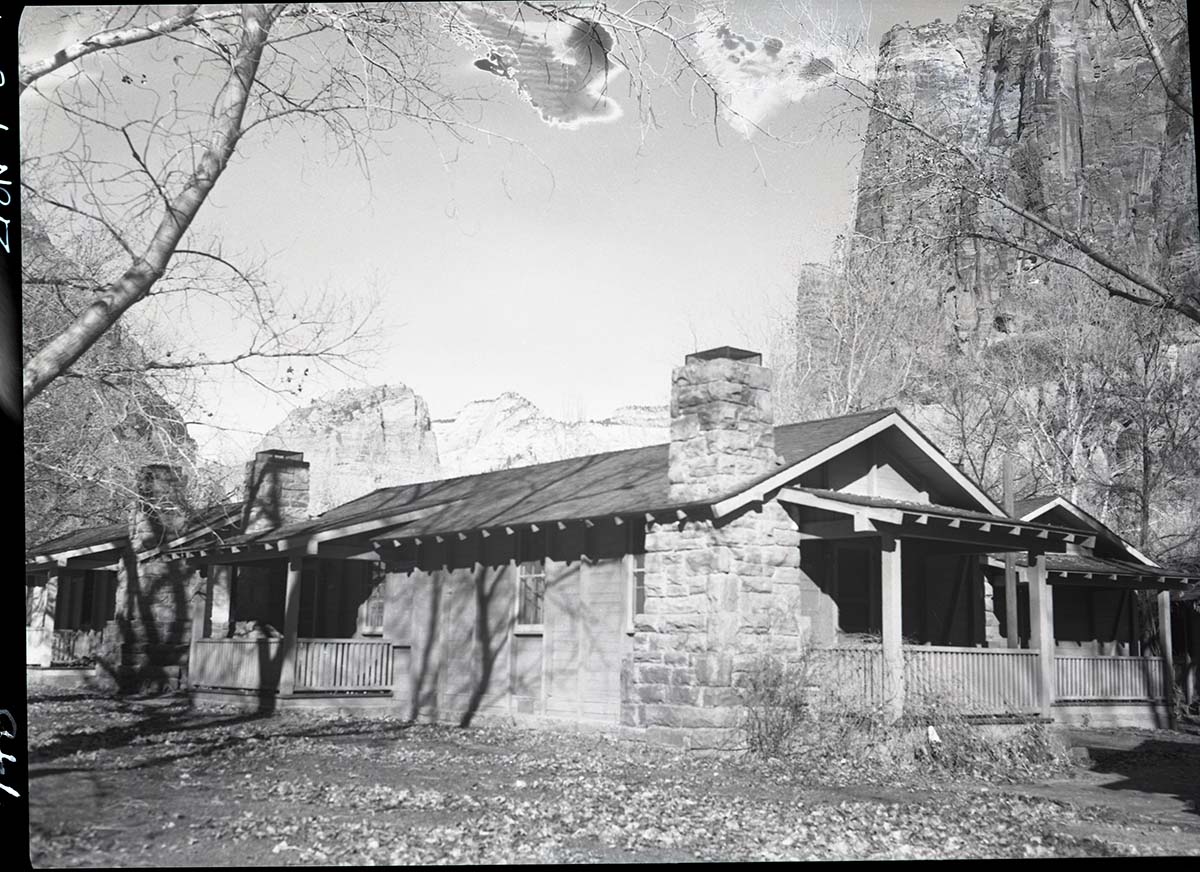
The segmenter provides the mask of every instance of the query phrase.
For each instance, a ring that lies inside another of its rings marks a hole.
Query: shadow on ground
[[[1115,791],[1136,791],[1141,793],[1171,796],[1180,801],[1189,813],[1200,816],[1200,737],[1163,731],[1148,733],[1125,731],[1093,731],[1079,730],[1071,733],[1072,745],[1087,748],[1092,762],[1091,771],[1098,774],[1118,776],[1101,784],[1103,789]]]
[[[250,741],[263,739],[295,738],[379,741],[396,738],[412,725],[392,720],[292,717],[260,711],[231,713],[193,707],[187,698],[177,696],[107,699],[83,693],[31,695],[31,703],[96,701],[96,722],[108,721],[114,712],[126,717],[122,723],[93,731],[85,729],[56,735],[48,741],[30,746],[29,762],[34,765],[29,774],[31,780],[48,775],[94,768],[90,763],[80,767],[58,767],[44,765],[80,752],[111,751],[135,745],[157,752],[144,761],[125,768],[148,768],[170,764],[187,757],[206,757]],[[157,744],[154,737],[181,733],[207,733],[210,739],[200,746],[189,744],[186,750],[169,743]],[[261,724],[261,731],[251,728]]]

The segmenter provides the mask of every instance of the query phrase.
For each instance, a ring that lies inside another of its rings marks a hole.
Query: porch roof
[[[119,552],[130,546],[129,524],[121,523],[72,531],[39,544],[26,552],[26,568],[42,569],[54,564],[78,565],[84,568],[97,566],[105,561],[112,562],[119,559]],[[207,507],[193,516],[184,534],[173,541],[165,544],[164,549],[206,536],[228,534],[229,530],[240,526],[241,502],[226,502]],[[144,558],[154,551],[139,556]]]
[[[46,541],[28,551],[25,560],[26,568],[40,570],[74,558],[88,557],[97,558],[116,552],[129,545],[128,524],[113,524],[104,526],[73,531]]]
[[[1190,575],[1182,571],[1119,560],[1078,554],[1053,554],[1046,557],[1048,579],[1050,583],[1063,582],[1101,585],[1113,582],[1130,582],[1156,589],[1186,589],[1188,581],[1200,581],[1200,576]],[[1025,561],[1018,559],[1018,565],[1026,565]]]
[[[975,550],[981,553],[992,551],[1036,550],[1043,552],[1062,551],[1070,544],[1087,544],[1095,540],[1091,531],[1042,524],[955,507],[816,488],[792,487],[780,490],[779,499],[784,502],[815,510],[847,515],[854,518],[856,532],[873,530],[878,523],[902,536],[940,540],[961,545],[963,550]]]

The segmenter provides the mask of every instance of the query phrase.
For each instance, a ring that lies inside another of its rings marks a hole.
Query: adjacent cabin
[[[166,464],[152,464],[140,469],[129,523],[80,530],[46,541],[25,554],[27,664],[40,670],[29,674],[30,684],[51,681],[71,685],[95,683],[127,689],[175,689],[183,686],[190,644],[189,605],[205,569],[163,555],[162,548],[183,546],[197,539],[239,533],[242,502],[216,505],[188,513],[178,470]]]
[[[976,717],[1071,719],[1092,706],[1123,723],[1167,723],[1171,642],[1156,654],[1120,643],[1065,649],[1054,633],[1077,633],[1075,610],[1107,609],[1127,589],[1154,591],[1162,603],[1190,579],[1161,567],[1116,579],[1091,577],[1094,601],[1073,596],[1079,560],[1113,560],[1104,531],[1067,512],[1011,517],[897,410],[886,409],[775,427],[772,412],[772,375],[755,353],[726,347],[689,355],[672,373],[670,442],[464,477],[383,488],[312,518],[307,517],[307,464],[293,452],[261,452],[249,466],[240,527],[160,547],[157,558],[196,568],[199,580],[190,603],[187,684],[196,698],[269,707],[362,706],[412,718],[468,721],[480,717],[587,722],[690,748],[721,748],[740,723],[745,678],[766,655],[790,660],[819,649],[853,692],[878,701],[888,717],[899,718],[930,693],[944,694]],[[1020,555],[1011,615],[1001,558]],[[1124,682],[1110,692],[1109,674]]]

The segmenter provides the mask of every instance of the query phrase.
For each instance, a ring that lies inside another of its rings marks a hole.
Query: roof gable
[[[964,505],[958,507],[982,511],[993,516],[1005,517],[1003,510],[981,487],[950,462],[940,450],[896,409],[883,409],[819,423],[842,422],[840,426],[829,428],[826,435],[830,437],[822,447],[806,446],[807,450],[790,457],[780,450],[779,434],[784,428],[776,428],[777,447],[787,463],[786,467],[749,484],[738,492],[714,504],[714,513],[720,517],[749,503],[763,500],[772,492],[798,481],[802,475],[818,468],[872,438],[886,432],[892,435],[905,463],[922,476],[939,479],[943,487],[950,488]]]
[[[1102,552],[1110,549],[1118,553],[1110,556],[1120,558],[1129,558],[1145,566],[1160,567],[1158,563],[1146,555],[1098,519],[1061,495],[1037,496],[1017,503],[1016,514],[1023,520],[1033,521],[1038,518],[1069,518],[1075,522],[1080,522],[1097,532],[1097,556],[1105,556]],[[1107,544],[1107,549],[1100,547]]]

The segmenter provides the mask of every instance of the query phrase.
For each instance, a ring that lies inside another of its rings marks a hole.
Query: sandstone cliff
[[[147,356],[137,336],[121,320],[104,333],[71,368],[71,377],[56,379],[23,414],[23,445],[25,542],[27,547],[79,528],[128,521],[131,493],[140,467],[150,463],[168,463],[188,468],[194,463],[196,448],[183,417],[151,375],[140,368]],[[96,276],[107,268],[103,245],[92,239],[58,232],[53,240],[39,217],[27,208],[22,211],[22,358],[26,358],[69,324],[91,298]]]
[[[315,514],[386,485],[440,478],[437,446],[425,401],[403,384],[336,391],[318,398],[305,407],[294,410],[269,431],[255,451],[275,448],[303,452],[311,467],[309,512]]]
[[[443,473],[447,477],[538,463],[667,441],[669,420],[665,407],[622,407],[605,419],[565,422],[547,416],[540,409],[518,394],[506,392],[495,398],[471,402],[452,418],[433,421],[433,428],[438,440]]]
[[[1072,0],[1009,0],[965,8],[955,22],[895,27],[882,38],[877,80],[883,99],[944,136],[960,142],[1022,207],[1049,217],[1157,277],[1194,289],[1197,284],[1198,229],[1193,126],[1189,117],[1167,98],[1145,45],[1121,5]],[[856,231],[873,240],[911,239],[938,253],[942,273],[930,287],[950,304],[961,335],[1007,328],[1006,291],[1026,265],[1012,249],[961,236],[961,230],[983,227],[1017,230],[1014,216],[948,182],[947,163],[939,162],[928,144],[876,112],[870,121],[860,177]],[[1177,3],[1144,4],[1176,84],[1190,103],[1189,40]]]
[[[495,398],[470,402],[453,417],[431,421],[424,399],[402,385],[336,391],[294,411],[268,433],[256,450],[275,448],[302,451],[311,465],[310,513],[317,514],[377,488],[405,483],[464,475],[667,441],[669,422],[666,407],[622,407],[605,419],[568,422],[556,420],[516,393],[507,392]]]

